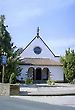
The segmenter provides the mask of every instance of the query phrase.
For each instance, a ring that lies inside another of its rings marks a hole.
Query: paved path
[[[70,110],[75,110],[75,108],[73,107],[68,107],[64,105],[62,106],[58,105],[54,105],[45,103],[41,103],[32,101],[24,100],[26,99],[23,100],[19,98],[7,97],[0,97],[0,110],[67,110],[65,109]]]

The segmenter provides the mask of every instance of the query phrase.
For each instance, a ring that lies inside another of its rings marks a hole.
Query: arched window
[[[34,73],[35,69],[32,67],[31,66],[28,70],[28,76],[30,79],[34,79]]]
[[[42,79],[44,80],[48,80],[49,74],[49,69],[47,68],[43,68],[42,75]]]
[[[41,70],[42,72],[41,68],[36,68],[36,80],[41,80]]]

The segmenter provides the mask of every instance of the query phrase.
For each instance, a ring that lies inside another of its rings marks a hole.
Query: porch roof
[[[21,63],[19,64],[30,65],[35,65],[38,66],[36,65],[43,66],[62,66],[62,63],[58,62],[48,58],[23,58],[25,59],[21,59]]]

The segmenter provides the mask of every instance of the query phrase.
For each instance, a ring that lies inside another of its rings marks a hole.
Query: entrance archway
[[[41,80],[41,68],[36,68],[36,80]]]
[[[42,80],[48,80],[49,74],[49,69],[47,68],[43,68],[42,75]]]
[[[34,81],[38,80],[42,81],[40,80],[44,81],[42,80],[48,80],[49,76],[49,69],[47,68],[43,68],[43,70],[39,67],[35,69],[32,67],[31,66],[28,70],[28,76],[29,78],[34,80]]]
[[[32,67],[31,66],[28,70],[28,76],[29,78],[34,80],[35,78],[35,69]]]

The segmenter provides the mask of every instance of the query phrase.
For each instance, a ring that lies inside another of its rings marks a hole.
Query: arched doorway
[[[44,80],[48,80],[49,76],[49,69],[47,68],[43,68],[43,70],[39,67],[35,69],[32,67],[31,66],[28,70],[28,77],[31,79],[33,79],[33,81],[37,81],[38,80],[43,81]]]
[[[36,68],[36,80],[41,80],[41,68]]]
[[[48,80],[49,74],[49,69],[47,68],[43,68],[42,75],[42,80]]]
[[[28,70],[28,76],[29,78],[34,80],[35,78],[35,69],[32,67],[31,66]]]

